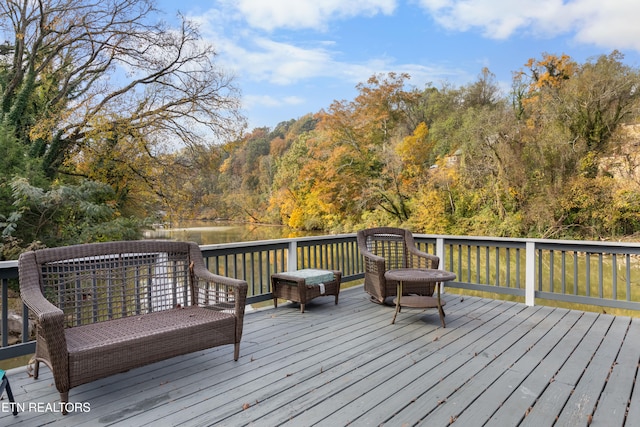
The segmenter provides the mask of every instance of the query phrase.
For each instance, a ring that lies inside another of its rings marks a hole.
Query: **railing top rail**
[[[13,268],[17,268],[18,266],[18,261],[16,260],[10,260],[6,261],[0,261],[0,269]]]
[[[607,253],[619,253],[640,254],[640,242],[633,242],[566,240],[523,238],[511,238],[476,236],[457,236],[443,235],[413,234],[418,239],[424,239],[431,240],[442,239],[445,244],[455,244],[485,246],[487,245],[501,247],[524,248],[527,243],[534,243],[537,249],[548,250],[558,250],[582,252]]]
[[[8,261],[0,261],[0,279],[4,279],[15,278],[18,276],[18,260],[10,260]]]
[[[274,239],[227,243],[216,244],[200,245],[201,251],[210,251],[222,249],[228,249],[252,247],[258,248],[279,246],[286,247],[289,243],[294,241],[301,245],[308,243],[333,241],[337,241],[353,239],[356,234],[354,233],[349,233],[347,234],[325,235]]]

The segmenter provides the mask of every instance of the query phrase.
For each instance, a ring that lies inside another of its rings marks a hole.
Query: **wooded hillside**
[[[180,216],[195,212],[203,218],[225,218],[283,224],[296,228],[342,232],[382,224],[405,226],[418,232],[468,235],[608,239],[640,231],[640,182],[637,151],[638,135],[634,128],[639,112],[639,71],[622,64],[621,54],[614,52],[579,65],[567,56],[546,55],[529,61],[514,74],[512,85],[506,92],[499,87],[493,74],[485,68],[470,85],[416,88],[410,86],[410,76],[403,74],[376,75],[358,86],[358,97],[348,101],[335,101],[327,110],[279,124],[275,129],[255,129],[240,139],[215,148],[208,154],[210,169],[194,168],[192,180],[213,191],[190,197],[192,203]]]

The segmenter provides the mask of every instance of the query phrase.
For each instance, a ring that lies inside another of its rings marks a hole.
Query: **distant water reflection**
[[[186,241],[193,241],[201,245],[275,239],[321,235],[325,233],[319,232],[307,232],[295,230],[284,226],[240,223],[216,222],[190,222],[174,228],[158,229],[145,232],[145,237],[149,239],[166,239]]]

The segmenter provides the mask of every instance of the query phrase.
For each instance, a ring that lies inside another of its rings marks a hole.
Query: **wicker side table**
[[[289,272],[273,274],[271,279],[274,307],[277,307],[277,299],[284,299],[299,303],[301,313],[304,313],[306,303],[317,297],[335,295],[335,304],[338,304],[339,293],[342,273],[336,270],[325,270],[305,269]]]
[[[401,307],[426,308],[437,308],[443,328],[446,327],[444,311],[442,307],[445,303],[441,299],[439,283],[455,280],[456,276],[454,273],[442,270],[430,269],[426,269],[405,268],[403,269],[393,269],[385,272],[385,279],[397,282],[397,295],[394,300],[395,304],[395,312],[391,323],[394,324],[398,313]],[[403,296],[403,284],[416,284],[425,286],[425,296]],[[437,290],[437,296],[433,297],[434,290]]]

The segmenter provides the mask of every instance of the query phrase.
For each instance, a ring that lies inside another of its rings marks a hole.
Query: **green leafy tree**
[[[15,210],[3,224],[3,236],[12,238],[22,242],[40,242],[46,246],[50,246],[97,241],[120,240],[139,238],[140,224],[138,220],[121,217],[110,205],[113,205],[114,192],[110,186],[89,181],[74,186],[57,184],[47,191],[31,185],[25,178],[17,178],[11,181]]]

